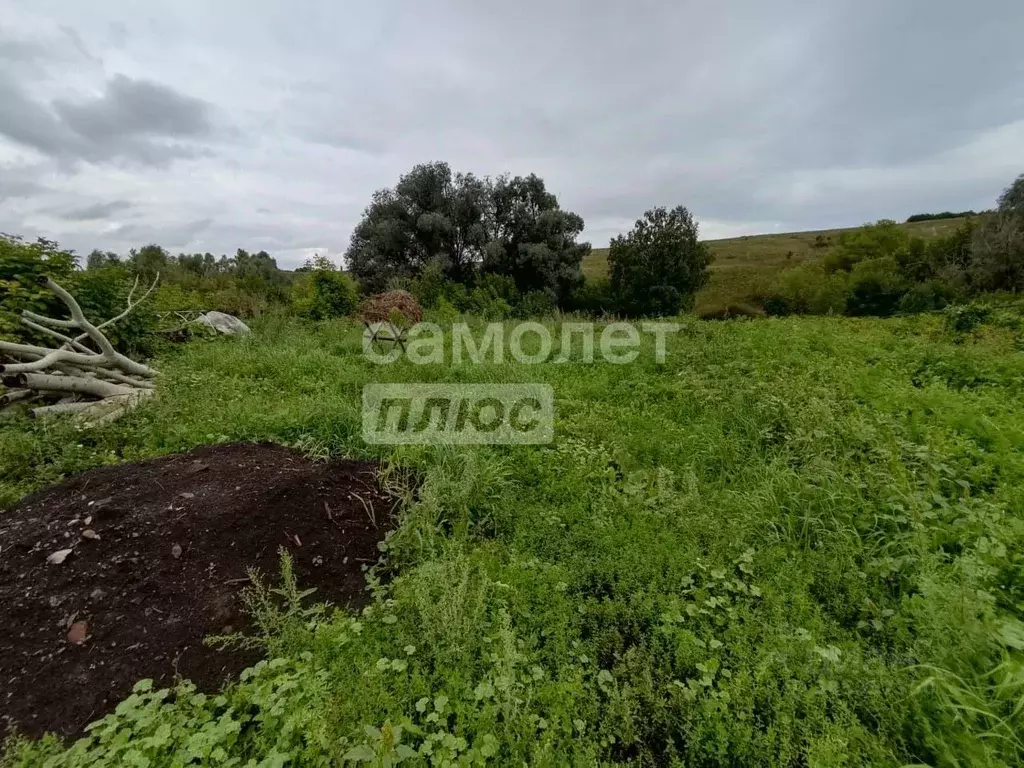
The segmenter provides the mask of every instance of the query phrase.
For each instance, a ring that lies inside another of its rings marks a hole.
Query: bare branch
[[[64,342],[64,346],[83,352],[94,354],[94,351],[75,340],[55,330],[48,328],[25,317],[21,317],[21,322],[27,327],[50,336]]]
[[[96,327],[99,331],[119,321],[125,317],[147,298],[157,286],[160,276],[157,272],[153,282],[144,294],[136,302],[132,303],[131,298],[139,279],[136,275],[135,283],[129,295],[127,308],[120,314],[105,321]],[[82,334],[75,341],[80,341],[87,337],[89,334]]]
[[[58,328],[75,329],[80,328],[74,320],[63,320],[52,318],[35,313],[28,310],[22,310],[22,317],[27,318],[41,324]]]

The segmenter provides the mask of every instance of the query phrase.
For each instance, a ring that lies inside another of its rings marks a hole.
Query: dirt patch
[[[258,660],[251,652],[221,652],[202,646],[203,636],[245,628],[238,592],[246,585],[246,567],[256,567],[273,580],[278,575],[278,549],[285,546],[293,555],[299,586],[317,588],[314,599],[353,608],[366,602],[364,568],[379,558],[377,544],[389,527],[393,502],[377,484],[375,463],[350,461],[313,462],[288,449],[270,444],[204,446],[186,454],[92,470],[27,497],[0,519],[0,738],[13,723],[29,736],[52,730],[70,736],[113,709],[139,679],[153,678],[157,685],[172,684],[177,673],[205,690],[215,690],[229,677]]]

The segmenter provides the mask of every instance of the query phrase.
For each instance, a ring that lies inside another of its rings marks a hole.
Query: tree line
[[[1002,192],[993,211],[970,218],[951,233],[926,240],[911,234],[889,219],[839,234],[838,241],[822,259],[785,270],[760,299],[768,314],[836,314],[881,316],[933,310],[986,293],[1024,291],[1024,173]]]
[[[0,336],[22,333],[14,316],[23,309],[55,310],[37,284],[40,274],[68,283],[92,316],[111,316],[137,276],[145,280],[160,272],[162,282],[153,302],[156,310],[219,310],[247,318],[274,310],[320,320],[352,314],[363,296],[387,290],[409,290],[425,308],[447,315],[466,312],[490,318],[542,316],[558,310],[600,315],[667,316],[691,309],[697,292],[708,282],[712,253],[699,238],[699,225],[685,206],[652,208],[609,244],[609,278],[584,280],[581,263],[592,247],[579,239],[585,226],[582,216],[564,209],[539,175],[479,177],[438,162],[416,165],[392,187],[376,191],[354,231],[342,266],[318,255],[294,272],[282,270],[269,252],[238,249],[233,256],[198,253],[173,255],[155,243],[122,254],[94,249],[79,266],[73,253],[44,238],[32,244],[10,235],[0,236]],[[938,308],[984,291],[1024,290],[1024,174],[1002,193],[993,213],[974,217],[952,234],[924,241],[887,220],[839,235],[837,243],[822,243],[824,258],[783,271],[759,299],[769,314],[828,313],[881,315]],[[145,336],[146,315],[140,312],[134,326],[120,330],[123,344],[138,344]]]

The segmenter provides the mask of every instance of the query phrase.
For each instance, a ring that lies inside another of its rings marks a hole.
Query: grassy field
[[[814,246],[819,237],[829,244],[835,243],[839,234],[848,230],[834,229],[790,233],[755,235],[708,241],[714,256],[709,284],[697,295],[695,311],[698,315],[707,315],[722,311],[727,307],[751,302],[751,297],[771,284],[778,272],[806,261],[822,258],[829,249]],[[945,219],[901,224],[901,228],[918,237],[928,238],[950,233],[964,223],[965,219]],[[608,248],[600,248],[592,251],[584,260],[582,267],[585,276],[589,279],[606,277],[608,273]]]
[[[361,356],[360,327],[340,322],[313,328],[266,318],[250,339],[192,343],[162,360],[161,396],[117,424],[84,435],[65,425],[9,421],[0,425],[0,502],[94,465],[177,452],[208,442],[275,440],[314,454],[380,457],[421,477],[374,574],[375,603],[360,616],[282,611],[268,620],[270,658],[219,697],[141,692],[68,753],[53,742],[11,747],[10,765],[91,765],[182,765],[192,755],[204,765],[335,765],[343,762],[433,764],[848,766],[866,765],[1011,766],[1024,761],[1024,574],[1024,414],[1020,316],[1004,313],[969,334],[953,334],[937,316],[892,319],[790,318],[754,322],[686,323],[659,365],[648,340],[636,363],[456,364],[375,366]],[[556,437],[550,446],[368,447],[360,441],[360,387],[377,381],[544,382],[556,391]]]

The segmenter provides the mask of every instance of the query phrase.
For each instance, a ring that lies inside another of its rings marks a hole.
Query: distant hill
[[[701,315],[716,314],[728,306],[748,303],[756,292],[771,284],[778,272],[804,262],[822,258],[836,242],[839,234],[853,228],[756,235],[707,241],[714,256],[709,284],[697,295],[695,311]],[[903,223],[898,226],[912,234],[926,239],[950,233],[965,222],[967,218],[945,218],[941,219]],[[608,273],[608,248],[599,248],[591,251],[581,265],[587,279],[606,277]]]

